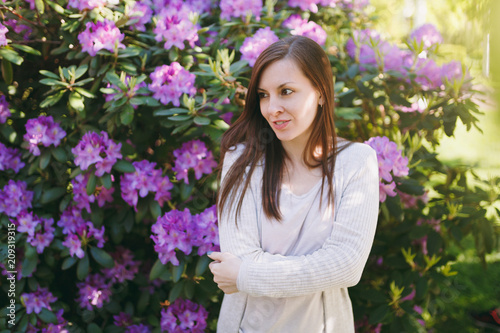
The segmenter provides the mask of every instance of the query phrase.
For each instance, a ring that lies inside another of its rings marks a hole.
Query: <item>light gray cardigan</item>
[[[218,333],[235,333],[239,331],[239,327],[245,308],[247,295],[275,297],[294,297],[323,291],[325,326],[326,332],[345,333],[354,332],[354,323],[351,304],[347,288],[356,285],[360,279],[372,245],[378,216],[379,200],[379,183],[378,164],[375,151],[366,144],[354,143],[338,154],[334,174],[335,201],[332,233],[320,249],[309,255],[297,256],[285,256],[267,253],[262,250],[260,242],[260,222],[257,217],[261,206],[261,196],[263,165],[257,166],[252,177],[250,185],[245,194],[237,228],[234,221],[235,209],[226,210],[219,218],[219,233],[222,252],[230,252],[243,260],[237,280],[238,293],[224,296],[218,321]],[[240,144],[235,150],[227,152],[223,163],[222,182],[230,167],[242,153],[244,146]]]

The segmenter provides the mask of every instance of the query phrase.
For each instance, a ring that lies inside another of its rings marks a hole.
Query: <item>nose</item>
[[[267,109],[267,113],[271,116],[274,116],[279,114],[283,112],[284,110],[284,106],[283,108],[282,102],[279,97],[275,96],[269,96],[268,101]]]

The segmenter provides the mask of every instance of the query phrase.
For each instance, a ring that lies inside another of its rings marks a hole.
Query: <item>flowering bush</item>
[[[207,252],[219,249],[215,196],[217,190],[216,171],[221,136],[241,111],[252,66],[260,53],[271,43],[291,34],[311,37],[327,50],[335,76],[336,123],[340,136],[372,145],[379,160],[381,209],[374,247],[360,284],[350,290],[358,332],[442,331],[446,324],[439,316],[443,305],[441,294],[452,272],[453,255],[449,247],[472,233],[481,259],[494,248],[494,219],[498,219],[492,187],[500,183],[498,179],[486,182],[465,169],[443,166],[435,152],[442,133],[452,137],[458,118],[469,128],[478,125],[470,74],[459,61],[443,61],[437,52],[443,37],[429,24],[414,30],[403,43],[391,44],[379,33],[367,28],[369,19],[363,11],[368,1],[338,0],[281,1],[239,0],[87,0],[6,0],[0,7],[0,52],[2,81],[0,87],[0,263],[3,277],[0,294],[0,331],[24,332],[112,332],[214,332],[222,294],[209,275]],[[5,281],[16,281],[14,292]]]

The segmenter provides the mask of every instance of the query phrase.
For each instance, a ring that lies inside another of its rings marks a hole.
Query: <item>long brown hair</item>
[[[334,122],[334,88],[333,75],[329,59],[323,49],[315,42],[307,37],[297,36],[291,36],[272,44],[260,54],[253,68],[248,88],[244,110],[240,116],[226,132],[222,138],[220,163],[223,163],[226,152],[239,143],[244,143],[244,151],[229,169],[221,186],[218,196],[218,210],[220,215],[226,206],[232,207],[236,199],[236,194],[239,188],[243,186],[238,199],[235,217],[239,216],[244,195],[250,183],[251,178],[257,164],[264,157],[264,167],[262,185],[262,204],[264,212],[269,218],[281,219],[281,213],[279,207],[279,201],[285,165],[286,153],[270,126],[261,113],[259,99],[257,91],[262,73],[270,64],[286,58],[294,61],[322,97],[323,105],[318,107],[318,111],[312,125],[314,129],[309,138],[303,153],[303,160],[309,168],[321,167],[323,174],[321,191],[323,192],[325,177],[328,184],[328,198],[333,202],[334,191],[333,176],[337,152],[337,140]],[[315,152],[319,148],[322,153],[320,157],[315,156]],[[244,177],[247,167],[249,167],[246,177]]]

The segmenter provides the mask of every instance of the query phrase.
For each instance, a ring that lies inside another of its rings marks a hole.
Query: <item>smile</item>
[[[290,121],[291,120],[284,120],[282,121],[277,121],[273,122],[274,128],[279,130],[283,129],[287,126]]]

